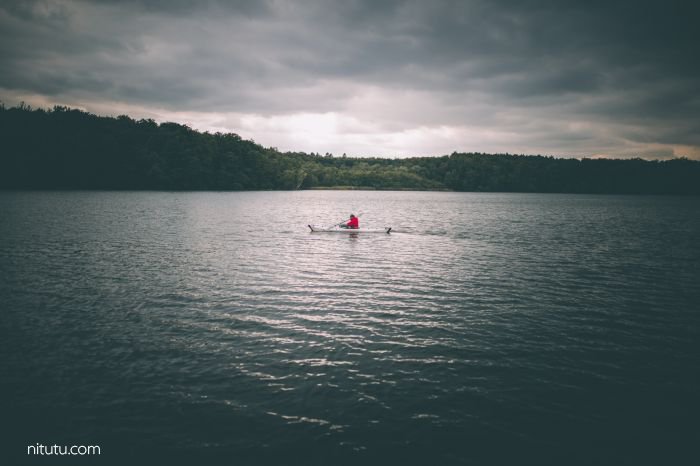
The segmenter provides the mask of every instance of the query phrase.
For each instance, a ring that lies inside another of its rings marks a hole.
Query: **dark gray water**
[[[700,199],[675,197],[320,191],[312,192],[178,193],[51,192],[0,193],[0,342],[4,453],[26,463],[27,444],[102,445],[102,456],[79,464],[127,461],[131,464],[520,464],[697,464],[700,350]],[[310,234],[306,223],[331,224],[360,211],[362,227],[393,226],[392,235]],[[34,458],[39,464],[57,464],[61,458]]]

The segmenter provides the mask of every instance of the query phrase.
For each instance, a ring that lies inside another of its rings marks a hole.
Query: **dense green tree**
[[[683,159],[664,161],[593,159],[572,159],[504,154],[456,153],[440,157],[419,157],[406,159],[335,157],[331,154],[290,152],[282,153],[274,148],[265,148],[235,134],[203,133],[176,123],[158,123],[149,119],[135,120],[127,116],[101,117],[82,111],[58,106],[49,110],[35,109],[22,104],[11,108],[0,105],[0,189],[119,189],[208,190],[306,189],[338,186],[355,188],[525,192],[700,194],[700,162]]]

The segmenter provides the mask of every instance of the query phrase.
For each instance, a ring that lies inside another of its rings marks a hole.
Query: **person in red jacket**
[[[351,214],[349,220],[342,225],[343,228],[354,229],[359,229],[359,218],[357,217],[353,214]]]

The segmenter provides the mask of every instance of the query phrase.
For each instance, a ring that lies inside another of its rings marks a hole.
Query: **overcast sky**
[[[392,1],[370,0],[309,1],[59,0],[0,0],[0,99],[7,107],[22,101],[38,106],[68,105],[102,115],[121,115],[184,123],[201,130],[233,132],[266,146],[287,150],[367,156],[443,155],[454,151],[503,152],[574,157],[595,156],[665,158],[684,156],[700,160],[700,25],[700,1],[471,1]]]

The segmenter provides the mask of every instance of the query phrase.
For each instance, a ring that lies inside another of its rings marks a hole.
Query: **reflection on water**
[[[700,293],[700,206],[694,198],[602,196],[328,191],[279,193],[0,193],[2,339],[4,399],[14,430],[10,440],[21,447],[44,438],[53,443],[86,443],[83,438],[131,448],[112,448],[113,459],[143,461],[154,444],[160,458],[228,465],[233,454],[243,463],[311,463],[406,462],[415,464],[520,462],[569,464],[672,463],[684,460],[698,434],[693,420],[698,413],[697,351]],[[307,224],[326,224],[350,211],[364,211],[363,228],[393,226],[391,235],[309,233]]]

